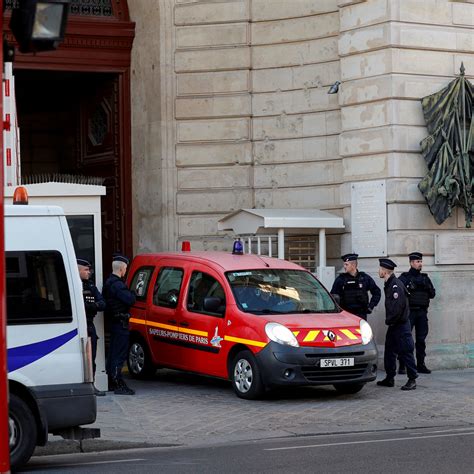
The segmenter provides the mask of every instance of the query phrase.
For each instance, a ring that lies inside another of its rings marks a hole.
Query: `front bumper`
[[[334,348],[320,347],[302,347],[296,348],[271,342],[261,351],[256,356],[263,382],[266,387],[293,385],[328,385],[344,383],[363,383],[375,380],[377,371],[377,349],[375,344],[372,340],[368,345],[357,345]],[[354,358],[354,366],[350,367],[320,368],[320,362],[321,358],[340,358],[345,357]]]

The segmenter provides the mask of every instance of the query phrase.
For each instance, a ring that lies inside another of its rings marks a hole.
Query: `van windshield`
[[[306,271],[275,269],[259,269],[257,270],[243,270],[228,272],[226,274],[238,306],[242,311],[257,314],[286,314],[317,313],[332,313],[340,311],[326,290],[313,275]]]

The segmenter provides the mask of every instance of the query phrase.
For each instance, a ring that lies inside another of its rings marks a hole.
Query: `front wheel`
[[[141,379],[148,378],[154,375],[156,369],[153,364],[147,347],[141,340],[137,339],[131,341],[128,354],[127,363],[129,373],[135,378]]]
[[[345,394],[353,394],[357,393],[362,390],[363,386],[364,387],[365,383],[349,383],[347,384],[334,384],[334,388],[340,393]]]
[[[247,350],[245,350],[238,353],[233,360],[231,368],[231,379],[234,390],[237,396],[244,399],[257,399],[263,394],[264,390],[263,384],[261,380],[260,370],[252,353]]]
[[[9,407],[9,439],[10,461],[12,470],[17,471],[27,463],[34,451],[36,445],[37,435],[37,427],[35,418],[29,407],[21,398],[14,394],[10,394]]]

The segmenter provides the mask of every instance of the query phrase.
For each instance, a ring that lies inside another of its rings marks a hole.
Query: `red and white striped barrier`
[[[12,68],[12,62],[5,62],[5,71],[3,79],[3,136],[4,148],[3,152],[4,166],[4,186],[15,186],[20,184],[20,150],[19,131],[17,119],[17,113],[15,97],[15,86]]]

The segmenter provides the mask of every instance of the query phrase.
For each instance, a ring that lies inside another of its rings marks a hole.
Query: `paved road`
[[[474,423],[474,370],[436,372],[431,375],[418,377],[418,390],[411,392],[403,392],[398,388],[406,381],[405,377],[397,377],[397,388],[382,388],[370,383],[357,395],[340,395],[331,387],[310,387],[274,392],[263,401],[248,401],[239,399],[235,396],[229,383],[174,371],[159,372],[155,380],[142,382],[130,381],[138,394],[134,397],[107,396],[99,399],[99,414],[96,426],[101,428],[105,439],[123,440],[127,439],[148,442],[175,443],[187,445],[201,443],[204,437],[210,441],[241,440],[292,435],[355,430],[385,429]]]
[[[472,448],[474,439],[474,427],[469,428],[419,429],[327,435],[254,441],[250,443],[233,443],[216,445],[211,447],[179,448],[154,448],[146,450],[116,451],[107,453],[37,457],[29,464],[28,472],[43,473],[65,472],[72,473],[86,472],[91,473],[152,473],[156,472],[177,473],[232,473],[253,472],[286,473],[290,472],[361,473],[452,473],[473,473],[474,455]]]
[[[444,426],[474,427],[474,369],[453,371],[438,371],[419,377],[417,390],[405,393],[399,389],[406,379],[398,375],[395,388],[383,388],[371,383],[356,395],[341,395],[331,388],[308,387],[275,392],[262,401],[247,401],[237,398],[228,382],[172,371],[159,371],[155,379],[148,381],[130,381],[130,385],[138,391],[136,396],[109,396],[98,398],[98,419],[94,426],[102,430],[102,439],[83,442],[83,450],[89,451],[149,445],[154,446],[172,445],[191,446],[227,442],[237,442],[261,439],[330,433]],[[58,442],[37,450],[37,454],[79,451],[78,443]]]

